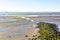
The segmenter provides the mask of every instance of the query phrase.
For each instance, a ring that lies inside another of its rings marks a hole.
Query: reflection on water
[[[6,20],[10,21],[15,20],[14,18],[10,18],[6,17],[8,18],[0,18],[0,20]]]
[[[7,28],[8,27],[2,26],[0,26],[0,32],[4,32]]]
[[[8,23],[15,24],[33,24],[33,23],[29,21],[30,22],[25,21],[27,22],[10,22]]]

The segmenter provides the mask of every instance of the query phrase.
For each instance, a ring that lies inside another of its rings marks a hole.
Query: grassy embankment
[[[32,36],[32,38],[28,40],[60,40],[60,32],[57,31],[58,29],[56,24],[47,23],[43,22],[41,22],[37,24],[39,29],[38,33]]]

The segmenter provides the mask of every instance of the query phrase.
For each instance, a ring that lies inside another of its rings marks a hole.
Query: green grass
[[[56,32],[58,32],[57,29],[57,25],[55,24],[48,23],[40,22],[39,24],[38,22],[38,27],[40,30],[40,32],[39,32],[41,35],[41,40],[60,40],[60,36],[56,34],[60,34]]]

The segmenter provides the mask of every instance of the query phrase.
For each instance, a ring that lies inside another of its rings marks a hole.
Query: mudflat
[[[1,20],[0,18],[0,40],[28,40],[28,38],[31,38],[33,34],[37,32],[36,30],[38,29],[32,26],[35,24],[37,24],[30,21],[31,20],[22,19],[21,16],[17,15],[19,16],[0,16]],[[59,24],[60,22],[60,16],[56,17],[58,16],[53,17],[49,17],[51,16],[47,17],[49,16],[45,17],[41,16],[37,17],[27,17],[26,15],[23,17],[29,18],[35,21],[36,22],[44,21],[53,22],[59,22],[59,23],[56,24],[58,24],[60,25],[60,24]],[[25,36],[28,35],[28,37]],[[3,18],[3,19],[2,20],[2,18]],[[5,19],[6,18],[8,19]],[[10,19],[9,20],[9,18],[10,18]]]

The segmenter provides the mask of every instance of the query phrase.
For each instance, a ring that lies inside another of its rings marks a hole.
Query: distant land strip
[[[1,16],[60,16],[60,15],[0,15]]]

